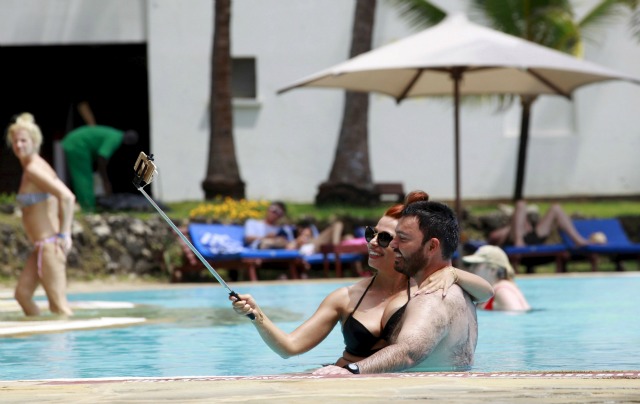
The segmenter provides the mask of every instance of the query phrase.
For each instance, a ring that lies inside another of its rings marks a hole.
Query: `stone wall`
[[[110,275],[149,276],[159,279],[171,279],[172,268],[182,265],[184,251],[179,238],[167,223],[159,216],[153,216],[144,220],[124,214],[105,214],[92,215],[77,215],[72,229],[73,247],[69,254],[67,271],[69,279],[86,280]],[[26,259],[33,249],[26,237],[19,218],[12,214],[0,212],[0,278],[16,279],[23,267]],[[488,231],[507,223],[508,216],[498,211],[479,217],[467,217],[463,226],[465,239],[484,239]],[[640,217],[635,216],[619,217],[629,236],[634,242],[640,242]],[[178,227],[186,225],[186,221],[182,222],[173,220]]]
[[[144,220],[121,214],[77,215],[72,228],[73,247],[68,256],[68,278],[73,279],[89,279],[106,275],[130,275],[141,276],[168,277],[172,261],[180,260],[180,248],[177,235],[161,217],[154,217]],[[7,278],[18,276],[23,267],[25,260],[33,249],[27,238],[19,220],[0,220],[0,276]]]

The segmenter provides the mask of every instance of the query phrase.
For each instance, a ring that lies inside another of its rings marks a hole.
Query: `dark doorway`
[[[129,146],[123,145],[113,156],[109,166],[109,176],[115,193],[137,193],[131,182],[133,175],[133,165],[140,150],[149,151],[149,126],[147,52],[145,44],[103,45],[25,46],[0,46],[0,60],[3,66],[0,78],[0,88],[2,92],[0,99],[0,122],[3,128],[3,135],[11,116],[23,112],[31,112],[42,130],[44,138],[41,154],[53,167],[54,163],[54,142],[62,139],[69,130],[84,124],[76,110],[77,104],[82,101],[88,102],[98,124],[110,126],[123,130],[134,129],[140,134],[138,145]],[[17,191],[20,182],[21,166],[2,138],[4,146],[0,155],[0,193],[12,193]]]

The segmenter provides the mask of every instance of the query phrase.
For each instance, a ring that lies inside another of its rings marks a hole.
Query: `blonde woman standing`
[[[23,172],[20,185],[16,199],[22,211],[22,220],[25,232],[34,247],[27,260],[24,268],[19,277],[14,296],[27,316],[39,315],[39,308],[32,298],[38,285],[42,284],[48,298],[50,311],[55,314],[72,315],[66,296],[66,257],[72,246],[71,231],[75,202],[75,196],[70,190],[57,176],[54,169],[38,154],[44,138],[32,114],[22,113],[7,128],[7,142],[20,162]]]

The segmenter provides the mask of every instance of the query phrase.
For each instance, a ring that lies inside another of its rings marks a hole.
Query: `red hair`
[[[414,202],[423,201],[429,201],[429,196],[426,192],[420,191],[413,191],[406,195],[403,203],[394,205],[387,209],[384,216],[388,216],[398,220],[401,216],[401,211],[408,205]]]

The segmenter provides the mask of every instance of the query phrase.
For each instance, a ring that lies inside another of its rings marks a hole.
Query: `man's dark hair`
[[[458,247],[459,239],[459,225],[455,213],[446,205],[442,203],[433,201],[420,201],[409,204],[402,210],[402,217],[413,216],[417,217],[420,229],[423,234],[423,246],[430,238],[436,238],[440,241],[443,259],[450,259]]]

